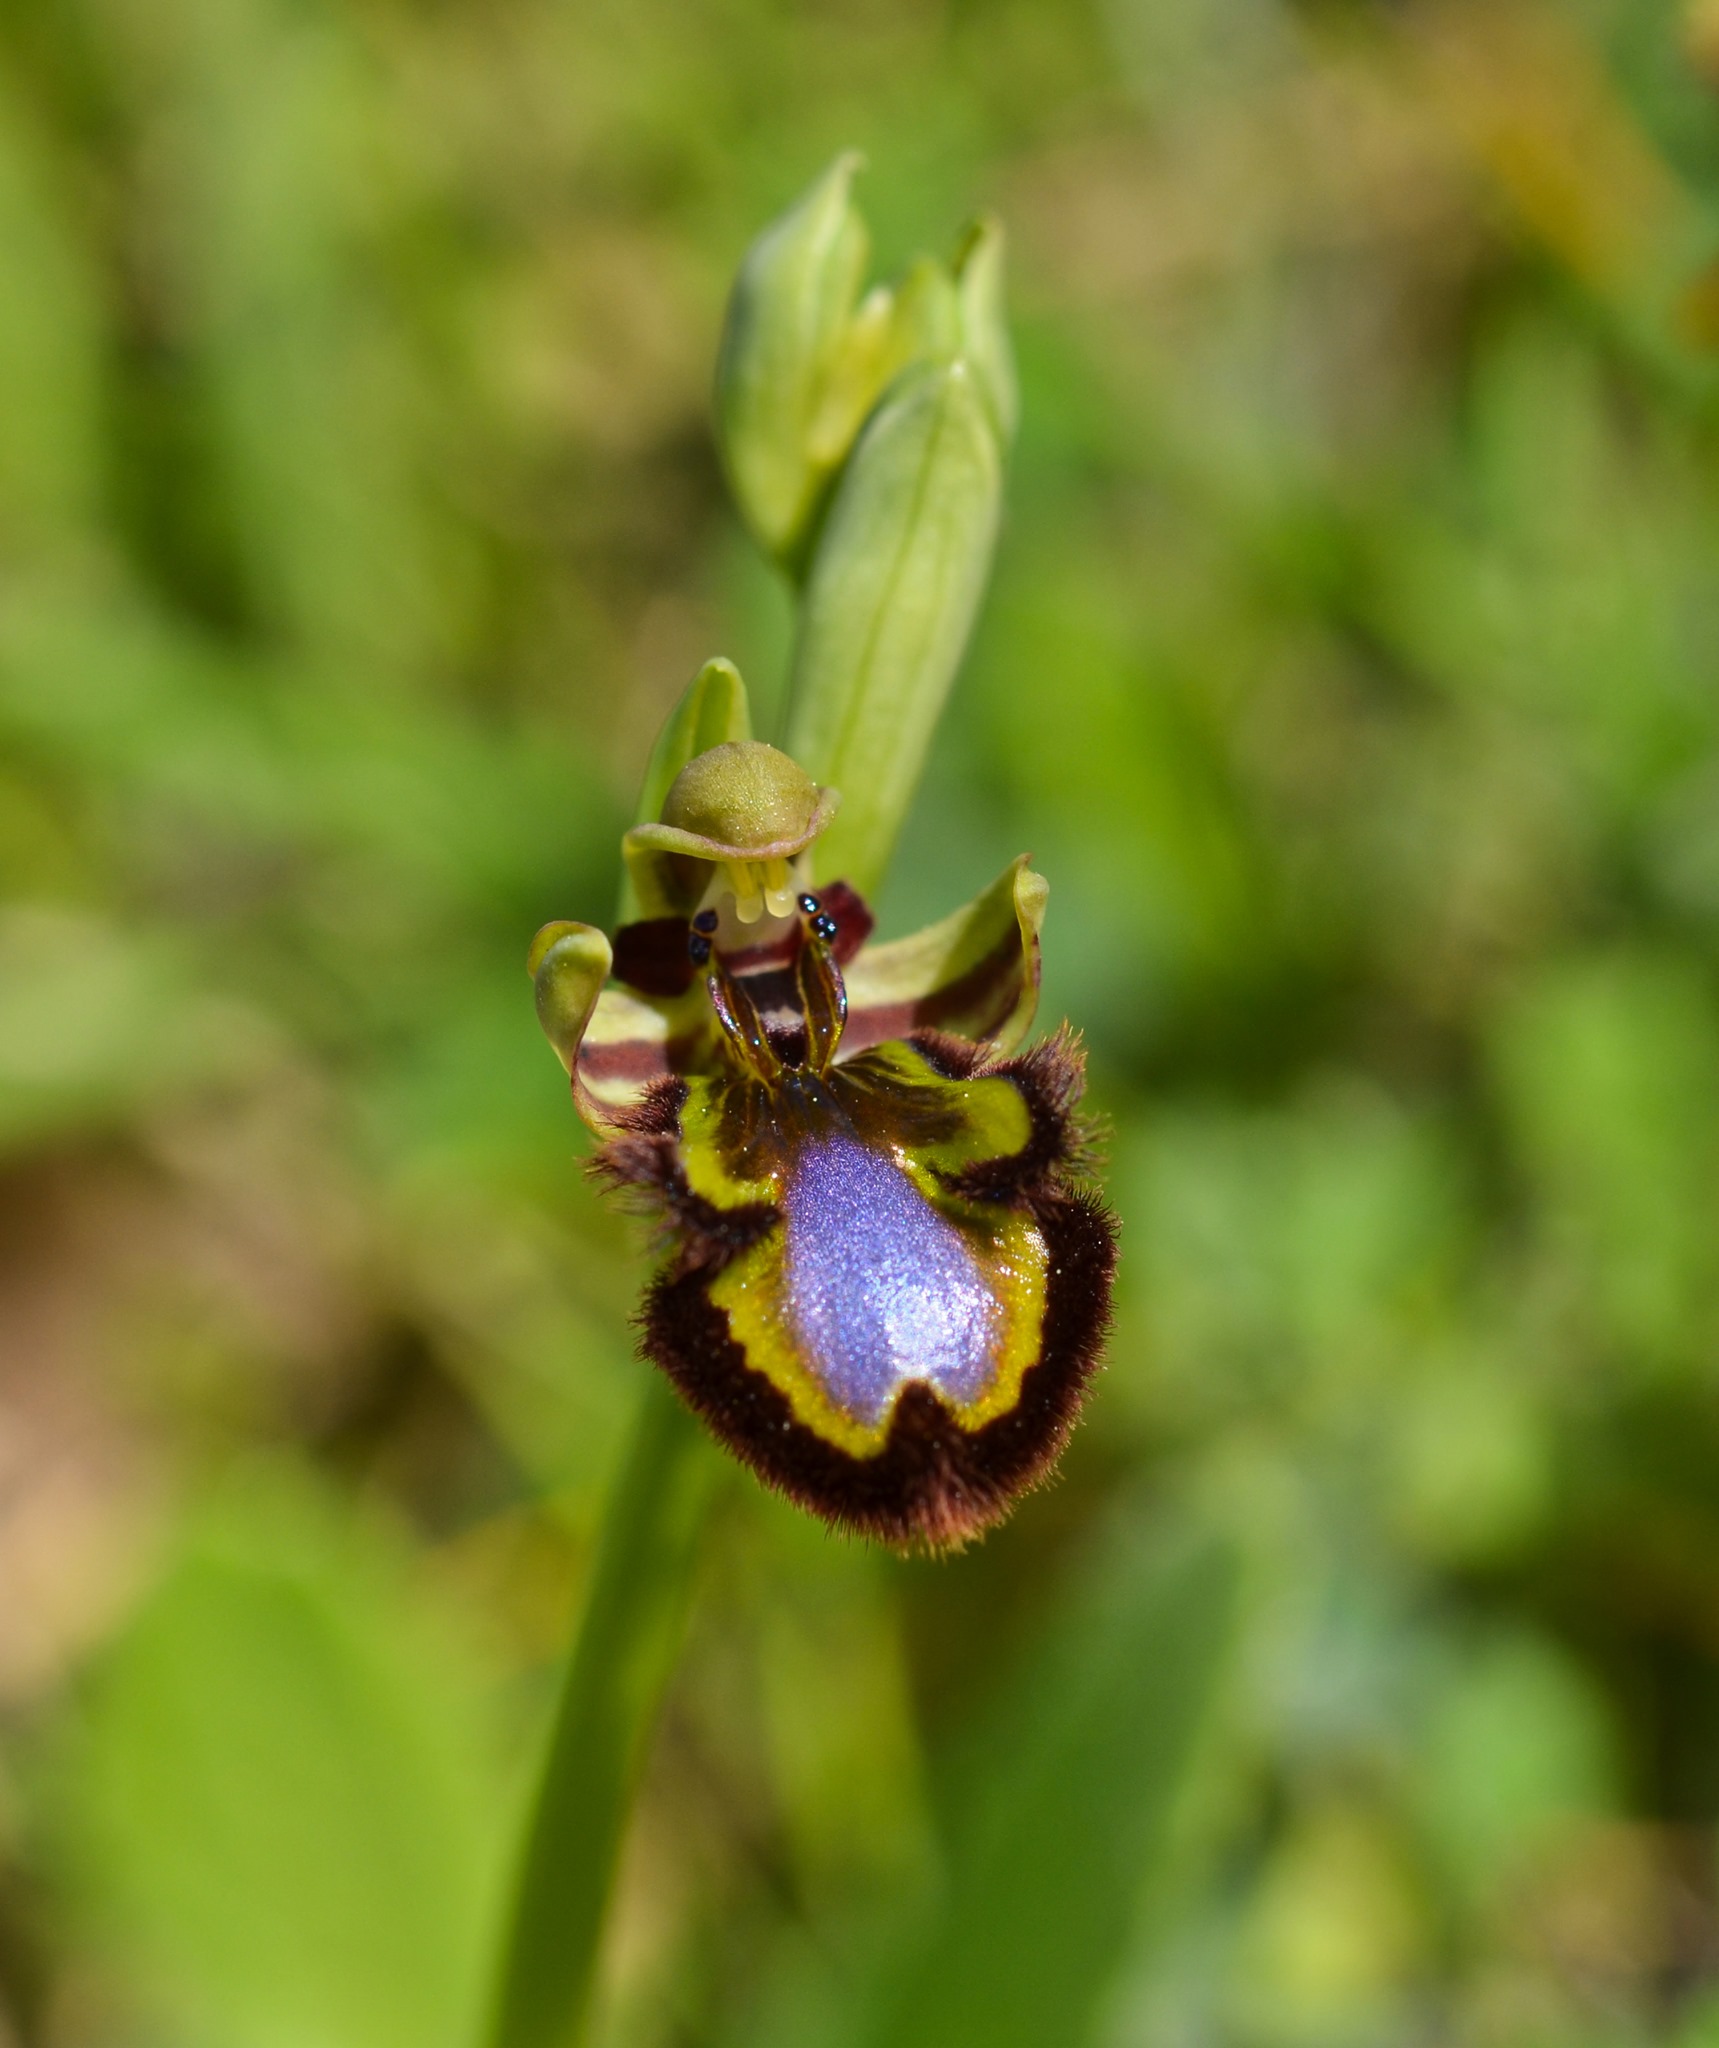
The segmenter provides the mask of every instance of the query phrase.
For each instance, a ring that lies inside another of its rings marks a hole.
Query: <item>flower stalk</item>
[[[490,2048],[571,2048],[584,2041],[613,1869],[657,1708],[679,1652],[701,1530],[720,1469],[692,1419],[667,1385],[653,1376],[645,1382],[625,1460],[606,1511],[585,1608],[558,1699],[538,1789],[530,1814],[487,2041]]]

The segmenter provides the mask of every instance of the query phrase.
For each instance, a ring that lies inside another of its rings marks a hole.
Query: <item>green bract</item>
[[[1001,505],[1002,463],[991,409],[973,364],[964,357],[902,378],[865,428],[836,492],[811,569],[794,660],[788,747],[812,772],[849,792],[831,858],[864,889],[876,886],[923,763],[977,612],[991,560]]]
[[[954,266],[958,295],[960,350],[973,367],[1004,446],[1011,442],[1017,426],[1019,402],[1013,354],[1006,323],[1003,289],[1003,230],[996,218],[984,215],[968,229]]]

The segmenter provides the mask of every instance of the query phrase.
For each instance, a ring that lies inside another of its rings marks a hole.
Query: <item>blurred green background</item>
[[[749,236],[849,144],[886,271],[984,205],[1007,222],[1025,411],[992,593],[883,910],[889,931],[946,911],[1026,847],[1052,880],[1045,1013],[1085,1029],[1126,1249],[1111,1364],[1058,1483],[962,1559],[908,1566],[831,1538],[735,1478],[706,1541],[690,1642],[640,1791],[603,1976],[603,2048],[1435,2048],[1719,2043],[1719,280],[1719,7],[1605,0],[14,0],[0,11],[0,2041],[7,2048],[459,2048],[471,2038],[504,1867],[639,1377],[627,1320],[645,1268],[634,1228],[598,1203],[522,966],[538,923],[610,915],[617,846],[656,723],[706,655],[734,656],[766,706],[779,696],[790,607],[725,507],[707,404],[725,289]]]

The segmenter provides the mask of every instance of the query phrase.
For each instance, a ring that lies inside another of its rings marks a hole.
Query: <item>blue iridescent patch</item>
[[[869,1429],[884,1420],[904,1384],[919,1380],[962,1407],[980,1402],[996,1375],[1004,1314],[974,1253],[959,1230],[932,1206],[900,1167],[853,1135],[834,1128],[800,1145],[784,1187],[786,1300],[807,1366],[843,1410]]]

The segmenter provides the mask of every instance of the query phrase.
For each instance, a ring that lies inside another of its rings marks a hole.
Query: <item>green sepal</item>
[[[821,783],[842,788],[845,808],[818,851],[818,872],[872,891],[887,862],[968,638],[989,569],[1000,511],[1003,457],[991,407],[974,367],[959,360],[905,373],[870,418],[843,473],[812,561],[794,657],[787,750]]]
[[[891,370],[898,370],[918,361],[934,362],[951,360],[962,348],[961,312],[954,269],[934,258],[922,254],[912,260],[895,292],[893,319],[895,359]]]
[[[716,373],[716,419],[723,462],[742,515],[763,546],[781,561],[791,559],[813,516],[831,467],[840,460],[865,411],[861,410],[831,453],[821,454],[832,439],[827,414],[831,375],[845,350],[869,254],[869,234],[851,199],[851,183],[862,159],[850,152],[838,158],[801,199],[756,238],[742,264],[730,301]]]
[[[634,823],[649,824],[659,820],[670,788],[690,760],[716,746],[727,742],[751,740],[752,730],[748,693],[743,679],[731,661],[719,657],[704,664],[663,726],[650,757]],[[665,904],[645,904],[638,880],[629,866],[622,880],[618,922],[623,924],[665,912]]]
[[[612,950],[605,935],[594,927],[571,921],[558,921],[544,926],[537,934],[528,953],[527,970],[534,979],[538,1019],[563,1065],[571,1074],[577,1054],[612,966]]]

